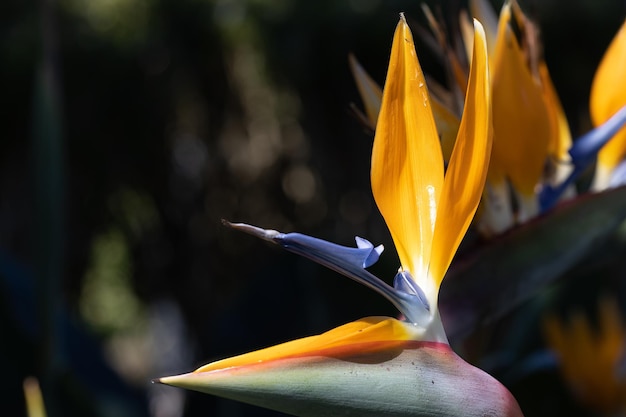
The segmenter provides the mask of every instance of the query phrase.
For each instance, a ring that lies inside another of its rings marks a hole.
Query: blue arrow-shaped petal
[[[242,223],[233,223],[222,221],[225,225],[279,245],[291,252],[298,254],[325,266],[350,278],[378,292],[386,298],[412,323],[425,326],[430,319],[430,307],[424,303],[425,297],[420,297],[421,289],[409,291],[405,291],[406,287],[401,286],[396,288],[390,286],[365,269],[376,262],[383,250],[383,245],[375,246],[365,239],[356,236],[357,247],[347,247],[302,234],[298,233],[284,233],[274,230],[265,229]]]
[[[603,124],[585,134],[577,139],[572,146],[569,151],[574,168],[570,175],[562,183],[555,187],[547,186],[543,187],[540,193],[539,198],[542,212],[554,206],[562,194],[580,175],[594,160],[599,151],[626,123],[626,106],[624,106]],[[619,182],[619,176],[614,180]]]

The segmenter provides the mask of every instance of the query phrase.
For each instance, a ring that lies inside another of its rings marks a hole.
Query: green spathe
[[[196,372],[163,378],[157,382],[232,399],[298,416],[308,417],[319,416],[468,416],[522,416],[519,406],[507,389],[485,372],[468,364],[456,355],[447,344],[432,342],[406,341],[402,343],[383,344],[381,349],[364,349],[362,345],[332,349],[309,356],[299,356],[247,364],[204,372]]]

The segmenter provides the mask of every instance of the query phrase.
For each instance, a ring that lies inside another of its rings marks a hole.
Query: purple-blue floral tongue
[[[298,254],[327,267],[360,283],[372,289],[387,298],[405,317],[410,322],[424,326],[430,321],[430,306],[422,290],[413,281],[407,272],[399,272],[394,280],[394,288],[364,269],[375,263],[384,249],[382,245],[375,246],[364,238],[356,237],[357,247],[349,247],[336,244],[320,239],[298,233],[282,233],[275,230],[265,229],[242,223],[233,223],[223,220],[224,225],[247,233],[265,240],[279,245],[291,252]]]
[[[626,106],[624,106],[603,124],[581,136],[574,143],[569,151],[574,167],[574,169],[570,175],[563,183],[553,187],[546,186],[541,190],[540,199],[542,211],[549,209],[557,202],[564,190],[578,178],[583,171],[591,165],[600,150],[626,123]],[[616,170],[616,174],[612,179],[612,186],[617,186],[623,184],[626,180],[623,167],[621,171]]]

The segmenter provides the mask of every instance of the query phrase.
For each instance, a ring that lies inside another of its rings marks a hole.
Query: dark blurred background
[[[372,76],[382,84],[398,13],[404,10],[411,25],[425,24],[419,1],[347,0],[343,1],[247,0],[4,0],[0,5],[0,104],[0,360],[3,415],[25,415],[21,381],[31,375],[40,378],[49,416],[267,416],[279,414],[208,396],[150,384],[151,378],[188,371],[216,359],[322,331],[366,315],[395,315],[394,308],[370,291],[323,268],[221,225],[222,218],[285,231],[298,231],[350,246],[356,234],[386,245],[387,253],[373,271],[390,279],[398,264],[386,227],[373,202],[369,185],[369,163],[372,135],[351,112],[350,102],[362,106],[347,63],[348,53],[353,52]],[[605,48],[622,22],[626,8],[623,1],[556,1],[522,1],[523,9],[541,25],[547,61],[575,136],[589,128],[587,102],[592,76]],[[427,1],[453,28],[463,1]],[[436,77],[441,68],[418,38],[418,53],[426,70]]]

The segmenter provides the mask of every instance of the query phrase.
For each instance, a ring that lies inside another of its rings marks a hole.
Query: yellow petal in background
[[[368,125],[375,129],[377,120],[381,105],[382,97],[382,90],[378,84],[373,80],[353,55],[349,55],[349,60],[351,71],[355,80],[359,93],[364,104]],[[457,134],[460,121],[453,111],[431,94],[430,96],[433,114],[441,142],[443,152],[444,160],[449,161]]]
[[[427,275],[427,264],[430,257],[432,238],[440,192],[443,182],[444,168],[441,148],[424,76],[417,59],[412,34],[402,15],[394,35],[389,67],[383,94],[383,99],[377,126],[372,155],[371,178],[373,194],[393,238],[403,269],[410,271],[423,290],[433,286]]]
[[[495,56],[492,87],[493,95],[493,115],[494,139],[492,156],[497,166],[502,167],[515,190],[520,196],[520,212],[524,213],[519,220],[534,216],[538,211],[538,204],[535,196],[536,188],[542,177],[547,156],[551,130],[546,106],[540,84],[533,77],[526,63],[525,57],[509,24],[511,16],[510,4],[506,4],[502,10]]]
[[[626,19],[612,41],[604,55],[594,77],[590,95],[590,111],[594,126],[599,126],[626,104]],[[594,188],[601,189],[606,187],[611,170],[617,166],[626,156],[626,126],[622,128],[598,153],[598,164]]]
[[[473,40],[474,28],[472,20],[466,10],[461,10],[459,17],[459,25],[461,38],[463,42],[464,50],[466,56],[469,63],[473,52]],[[488,51],[491,52],[491,50],[488,45]],[[480,19],[477,20],[481,21]]]
[[[23,388],[26,402],[27,414],[28,417],[47,417],[44,401],[39,382],[35,377],[27,377],[23,383]]]
[[[571,134],[567,120],[557,93],[552,82],[547,66],[544,61],[541,61],[538,67],[545,98],[550,115],[552,132],[551,138],[548,149],[550,156],[563,162],[568,162],[570,157],[568,152],[572,144]]]
[[[547,179],[548,183],[554,186],[563,182],[569,175],[573,169],[569,152],[572,145],[572,140],[568,122],[556,90],[552,82],[546,63],[543,60],[539,62],[538,70],[544,96],[544,100],[549,113],[550,126],[551,130],[548,152],[550,159],[551,172],[549,172],[550,177]]]
[[[554,317],[548,317],[545,322],[544,330],[548,344],[559,358],[561,372],[577,398],[584,404],[605,415],[616,415],[622,413],[626,404],[626,382],[620,375],[619,371],[626,346],[626,329],[621,319],[621,313],[616,301],[603,299],[599,306],[598,325],[594,329],[589,320],[578,311],[567,324]]]
[[[491,120],[491,104],[488,53],[485,33],[481,24],[474,19],[475,31],[473,53],[463,115],[453,153],[446,173],[442,192],[439,203],[430,264],[430,275],[439,285],[449,265],[474,216],[482,195],[489,164],[492,143]]]
[[[358,90],[363,102],[367,118],[371,124],[372,128],[375,129],[379,112],[381,106],[382,94],[382,90],[380,87],[369,75],[362,67],[356,58],[351,53],[349,56],[349,62],[352,73],[357,85]]]

